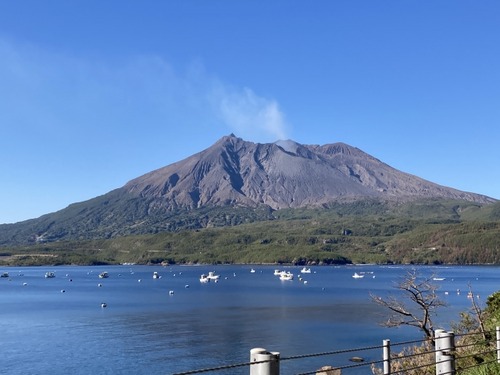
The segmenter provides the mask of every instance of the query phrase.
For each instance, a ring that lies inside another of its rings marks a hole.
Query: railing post
[[[500,328],[498,325],[496,328],[496,339],[497,357],[497,363],[500,363]]]
[[[280,355],[279,352],[269,352],[262,348],[253,348],[250,352],[250,375],[279,375],[279,359]],[[253,362],[260,362],[265,361],[264,363],[259,363],[253,364]]]
[[[389,339],[385,339],[384,341],[383,339],[383,374],[386,375],[390,375],[391,373],[390,349],[390,341]]]
[[[435,330],[435,349],[436,371],[436,375],[444,374],[449,375],[455,375],[455,361],[454,352],[455,348],[454,339],[454,332],[447,332],[444,330]]]

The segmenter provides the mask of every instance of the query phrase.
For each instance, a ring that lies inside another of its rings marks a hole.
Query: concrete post
[[[454,332],[447,332],[444,330],[435,330],[435,348],[436,370],[436,375],[446,374],[447,375],[455,375],[455,361],[454,352],[455,348],[454,343]]]
[[[385,339],[384,341],[383,339],[383,374],[386,375],[390,375],[391,373],[390,349],[390,341],[389,339]]]
[[[496,328],[496,339],[497,357],[497,363],[500,363],[500,328],[498,325]]]
[[[279,375],[279,359],[280,355],[279,352],[269,352],[262,348],[253,348],[250,352],[250,363],[256,362],[267,361],[263,363],[250,364],[250,375]]]

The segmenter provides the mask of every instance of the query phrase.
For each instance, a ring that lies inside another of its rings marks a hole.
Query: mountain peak
[[[493,202],[492,198],[441,186],[395,169],[357,148],[341,142],[322,145],[303,145],[292,140],[279,140],[273,143],[251,143],[231,134],[221,138],[212,146],[184,160],[149,173],[126,184],[124,188],[129,192],[154,199],[156,207],[167,209],[183,207],[187,209],[199,208],[208,205],[236,205],[251,206],[266,205],[273,209],[321,206],[337,200],[373,197],[404,200],[435,197],[473,201],[481,203]]]
[[[5,237],[22,244],[31,236],[57,239],[70,238],[80,238],[82,230],[85,237],[147,232],[152,223],[168,231],[171,225],[175,228],[182,224],[170,224],[175,216],[191,212],[206,226],[212,225],[208,210],[215,208],[236,212],[239,208],[254,209],[258,208],[265,212],[287,208],[323,208],[331,206],[335,203],[371,199],[404,202],[420,199],[439,198],[474,202],[481,205],[496,202],[493,198],[445,187],[395,169],[357,148],[340,142],[322,145],[304,145],[292,140],[279,140],[273,143],[251,143],[231,134],[221,138],[210,147],[182,160],[145,174],[130,181],[122,187],[88,201],[74,204],[63,210],[25,222],[26,228],[14,236],[8,232]],[[229,221],[227,213],[222,221]],[[35,236],[32,230],[39,227]],[[190,223],[183,223],[187,228]]]
[[[279,140],[273,143],[275,144],[283,149],[288,152],[293,153],[297,153],[297,150],[300,146],[301,145],[296,142],[288,139],[289,140]]]

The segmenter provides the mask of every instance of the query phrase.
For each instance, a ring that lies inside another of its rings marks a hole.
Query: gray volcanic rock
[[[286,208],[301,208],[330,207],[334,204],[368,199],[384,201],[406,202],[426,198],[438,198],[460,200],[483,204],[496,202],[494,198],[445,187],[397,170],[356,148],[342,143],[322,145],[302,145],[290,140],[266,144],[248,142],[231,134],[222,138],[209,148],[180,161],[151,172],[132,180],[122,187],[90,200],[73,204],[62,210],[19,223],[0,225],[0,245],[6,245],[74,239],[109,238],[126,235],[239,224],[250,221],[274,219],[271,211]]]
[[[231,135],[222,138],[211,147],[186,159],[146,174],[127,183],[123,188],[129,193],[154,199],[155,208],[171,209],[184,208],[198,208],[210,205],[238,205],[252,207],[263,204],[275,209],[321,206],[337,200],[350,200],[359,198],[376,197],[406,201],[411,199],[436,197],[471,201],[481,203],[492,203],[494,199],[479,194],[469,193],[438,185],[415,176],[397,170],[358,149],[342,143],[322,145],[302,145],[290,140],[266,144],[251,143]]]

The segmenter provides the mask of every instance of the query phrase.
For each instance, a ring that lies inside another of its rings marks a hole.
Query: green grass
[[[175,231],[121,236],[105,239],[78,239],[70,241],[58,241],[28,246],[5,246],[0,249],[0,265],[71,264],[92,264],[132,262],[144,264],[165,262],[174,263],[286,263],[303,264],[307,263],[328,264],[365,263],[472,264],[500,263],[500,220],[485,220],[495,211],[490,208],[486,209],[470,204],[458,209],[457,202],[427,201],[392,207],[375,202],[366,201],[348,205],[337,205],[328,209],[314,210],[285,210],[273,212],[273,220],[250,220],[246,224],[243,218],[233,219],[238,225],[188,229],[179,229]],[[473,220],[463,219],[457,214],[469,210],[483,210],[484,217],[475,212]],[[222,217],[224,212],[220,212],[214,217]],[[202,211],[201,216],[208,214]]]

